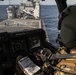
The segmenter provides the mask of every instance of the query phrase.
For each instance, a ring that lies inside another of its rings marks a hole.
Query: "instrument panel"
[[[37,50],[38,48],[42,48],[45,40],[46,39],[45,32],[44,30],[40,29],[36,29],[32,30],[28,30],[16,32],[4,32],[2,33],[1,31],[0,36],[0,62],[1,68],[5,74],[3,74],[3,75],[7,74],[5,75],[8,75],[8,72],[12,73],[10,72],[12,71],[13,73],[13,69],[10,69],[11,67],[15,66],[15,62],[17,57],[20,55],[24,56],[29,55],[29,53],[33,52],[33,50]],[[9,68],[10,71],[9,71],[7,72],[8,69],[7,68]]]
[[[15,67],[16,58],[21,55],[22,56],[26,56],[33,52],[33,50],[37,50],[39,48],[43,47],[44,42],[46,38],[45,33],[45,31],[41,29],[36,29],[32,30],[28,30],[16,32],[8,32],[0,33],[0,62],[1,68],[5,74],[3,74],[3,75],[7,74],[5,75],[9,75],[9,73],[7,72],[10,72],[10,73],[14,71],[15,70],[11,69],[11,67]],[[6,72],[8,71],[6,70],[10,70],[11,71]],[[10,69],[7,69],[8,68]]]
[[[6,53],[7,55],[8,51],[12,58],[13,57],[17,57],[19,55],[25,55],[32,51],[33,49],[38,48],[43,46],[43,43],[42,43],[45,39],[46,38],[44,30],[40,29],[36,29],[32,30],[28,30],[16,32],[6,32],[5,31],[6,35],[5,37],[3,32],[3,35],[1,32],[1,37],[0,41],[2,42],[0,45],[0,54],[1,56],[4,50],[5,45],[7,48],[6,49],[7,53]]]

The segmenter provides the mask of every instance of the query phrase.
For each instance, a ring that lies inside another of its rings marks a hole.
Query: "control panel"
[[[7,70],[6,69],[14,66],[16,65],[12,62],[16,62],[15,61],[17,57],[17,56],[22,55],[23,56],[27,56],[27,55],[35,50],[40,49],[38,48],[43,48],[43,44],[44,44],[46,38],[44,30],[40,29],[36,29],[32,30],[18,31],[20,32],[16,31],[18,32],[1,32],[0,35],[0,62],[1,70],[3,70],[3,72]]]

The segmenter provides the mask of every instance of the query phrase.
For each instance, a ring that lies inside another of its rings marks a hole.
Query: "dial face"
[[[29,43],[31,48],[39,47],[40,45],[40,37],[38,36],[33,36],[29,37]]]
[[[24,40],[20,39],[16,39],[11,42],[12,50],[13,52],[22,51],[20,50],[25,50],[25,45]]]

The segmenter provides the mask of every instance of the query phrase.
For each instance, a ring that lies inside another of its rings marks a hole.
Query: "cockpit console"
[[[21,55],[22,56],[28,56],[29,54],[34,52],[34,50],[39,50],[37,49],[43,48],[46,37],[44,30],[40,29],[35,29],[33,30],[28,30],[13,32],[1,32],[0,35],[0,66],[1,68],[0,69],[3,71],[0,71],[4,74],[3,75],[7,74],[5,75],[10,75],[11,69],[13,72],[12,66],[14,69],[15,63],[15,59],[16,61],[17,56]],[[13,73],[12,75],[14,75]]]

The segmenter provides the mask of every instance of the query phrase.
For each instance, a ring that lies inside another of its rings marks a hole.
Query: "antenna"
[[[21,0],[21,3],[23,3],[23,0]]]
[[[9,1],[9,6],[11,4],[10,1],[10,0]]]

